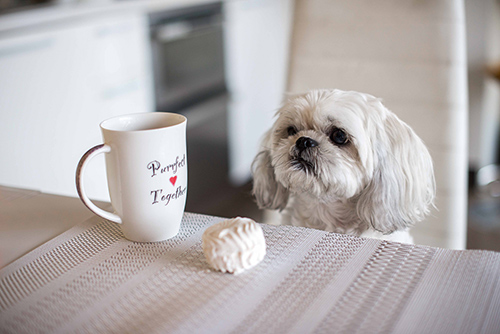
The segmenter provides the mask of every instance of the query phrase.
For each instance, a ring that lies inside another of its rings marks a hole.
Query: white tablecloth
[[[359,238],[299,227],[262,225],[267,243],[267,256],[259,265],[239,275],[225,274],[211,270],[205,260],[201,246],[201,235],[207,227],[221,220],[220,218],[186,213],[179,235],[170,240],[158,243],[134,243],[123,238],[119,226],[94,217],[64,233],[4,268],[0,272],[0,333],[60,332],[109,333],[281,333],[374,333],[383,332],[406,333],[498,333],[500,329],[500,253],[485,251],[456,251]]]

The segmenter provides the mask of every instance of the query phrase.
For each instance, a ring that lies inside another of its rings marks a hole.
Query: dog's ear
[[[271,161],[271,156],[269,148],[267,144],[270,140],[271,132],[268,132],[263,141],[262,149],[256,156],[252,164],[253,184],[253,190],[252,192],[256,199],[259,208],[264,209],[281,210],[285,208],[288,201],[288,190],[276,180],[274,170]]]
[[[412,129],[391,113],[387,117],[373,142],[374,155],[377,161],[372,179],[357,201],[357,212],[361,219],[369,224],[376,230],[386,234],[409,227],[421,220],[428,214],[435,198],[435,183],[432,160],[428,151],[421,139],[414,133]]]

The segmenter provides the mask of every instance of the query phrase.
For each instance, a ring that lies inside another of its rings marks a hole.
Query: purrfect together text
[[[147,164],[147,167],[152,173],[151,177],[153,177],[160,174],[172,171],[175,175],[176,174],[178,169],[184,167],[186,163],[186,157],[184,154],[182,158],[181,158],[177,155],[175,162],[172,163],[168,165],[162,167],[161,163],[159,161],[155,160],[154,160]]]

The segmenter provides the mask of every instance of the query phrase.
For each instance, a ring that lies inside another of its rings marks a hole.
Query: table
[[[86,208],[78,198],[48,194],[33,190],[0,186],[0,268],[8,264],[79,223],[92,217],[93,213]],[[104,202],[94,202],[102,208],[109,208],[111,204]]]
[[[186,213],[179,234],[170,240],[157,243],[136,243],[124,239],[119,226],[92,215],[83,221],[75,221],[76,225],[0,270],[0,333],[28,333],[37,332],[60,333],[76,332],[81,333],[328,333],[498,333],[500,329],[500,253],[474,250],[458,251],[354,237],[299,227],[262,225],[267,243],[267,255],[259,265],[238,275],[227,274],[210,270],[201,247],[201,236],[205,229],[224,218]],[[5,205],[0,200],[0,210]]]

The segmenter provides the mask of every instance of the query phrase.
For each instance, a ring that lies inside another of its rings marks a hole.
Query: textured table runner
[[[406,333],[498,333],[500,329],[500,253],[485,251],[455,251],[359,238],[298,227],[262,225],[267,243],[267,256],[259,265],[238,275],[226,274],[210,270],[201,247],[201,236],[206,228],[223,219],[204,215],[186,214],[179,234],[174,239],[158,243],[134,243],[123,238],[119,226],[95,217],[75,227],[8,266],[0,271],[0,333],[71,333],[303,333],[374,333],[383,332]]]

